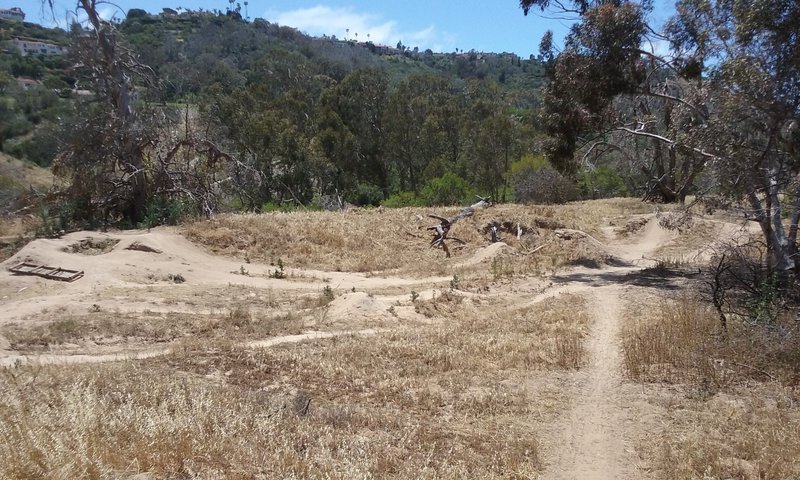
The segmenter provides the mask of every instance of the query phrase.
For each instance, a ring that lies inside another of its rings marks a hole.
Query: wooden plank
[[[8,270],[14,273],[26,275],[36,275],[48,279],[71,282],[83,277],[85,272],[74,270],[23,262],[14,266],[8,268]]]

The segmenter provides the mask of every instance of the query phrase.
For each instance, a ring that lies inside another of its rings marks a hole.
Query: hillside
[[[226,82],[225,74],[246,78],[259,61],[284,51],[298,53],[318,66],[320,72],[338,82],[355,70],[376,68],[386,71],[392,85],[412,75],[435,73],[462,80],[472,78],[497,81],[514,100],[514,106],[525,109],[535,103],[534,95],[544,80],[544,66],[535,60],[521,58],[514,54],[489,52],[443,52],[421,51],[416,48],[376,45],[371,42],[359,42],[328,37],[322,38],[308,36],[291,27],[271,23],[262,19],[246,22],[235,11],[227,14],[196,11],[151,14],[135,8],[130,11],[118,28],[140,55],[144,63],[154,68],[161,79],[171,87],[167,100],[175,100],[188,93],[197,94],[205,86],[216,81]]]
[[[53,185],[54,177],[50,171],[37,165],[17,159],[6,154],[0,153],[0,204],[7,207],[11,204],[12,200],[19,196],[23,192],[32,188],[39,191],[46,191]]]
[[[142,224],[148,209],[161,218],[160,212],[258,211],[291,205],[318,206],[323,199],[335,197],[354,205],[403,205],[463,202],[480,193],[502,201],[512,199],[511,164],[530,152],[536,140],[535,110],[543,77],[542,64],[510,54],[471,51],[444,53],[327,38],[315,38],[263,20],[245,21],[234,12],[170,11],[155,15],[134,8],[124,20],[114,25],[124,61],[103,67],[90,58],[92,36],[76,27],[69,33],[68,55],[23,55],[14,48],[5,48],[0,58],[4,74],[2,149],[7,153],[47,167],[59,151],[72,161],[63,169],[67,186],[95,184],[81,201],[88,209],[66,213],[82,225],[108,221]],[[134,96],[135,124],[127,123],[131,136],[148,139],[125,146],[103,140],[121,136],[112,107],[117,101],[102,79],[114,65],[124,70]],[[144,174],[147,194],[132,205],[128,192],[110,186],[129,185],[125,171],[139,162],[154,170]],[[4,29],[6,44],[21,30],[44,39],[63,38],[64,32],[41,33],[25,24]],[[186,162],[194,156],[209,164],[199,171]],[[170,158],[170,166],[152,164],[147,158]],[[229,179],[210,191],[211,178]],[[99,103],[95,95],[107,96]]]

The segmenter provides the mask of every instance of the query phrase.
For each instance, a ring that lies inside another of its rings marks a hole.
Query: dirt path
[[[49,354],[27,355],[11,355],[0,357],[0,367],[10,367],[16,365],[32,364],[41,365],[64,365],[111,362],[133,360],[140,360],[167,355],[172,352],[172,348],[151,348],[135,351],[105,354],[81,354],[67,355]],[[382,330],[376,329],[361,329],[363,330],[322,332],[312,331],[299,334],[278,336],[260,340],[256,340],[239,344],[243,347],[256,349],[272,347],[289,343],[297,343],[305,341],[354,335],[363,336],[374,335]]]
[[[642,479],[645,473],[637,469],[631,445],[637,434],[631,431],[632,425],[628,410],[623,407],[626,402],[622,388],[621,357],[618,340],[621,299],[624,290],[616,286],[605,286],[591,294],[592,302],[589,308],[594,314],[594,324],[587,343],[590,363],[580,374],[575,390],[572,395],[572,409],[553,426],[553,456],[543,477],[549,479]]]
[[[616,246],[609,247],[630,267],[607,266],[601,269],[570,272],[554,279],[562,284],[539,297],[569,292],[583,295],[590,300],[587,310],[593,313],[592,328],[586,343],[590,363],[577,374],[570,397],[571,409],[546,429],[551,433],[544,441],[550,459],[542,478],[565,480],[602,479],[639,479],[648,477],[647,471],[641,466],[635,453],[634,444],[647,426],[638,421],[639,414],[631,387],[624,385],[622,371],[622,357],[619,334],[625,302],[635,302],[636,294],[633,288],[624,286],[626,275],[636,273],[648,264],[643,257],[674,238],[674,234],[659,228],[656,222],[651,220],[636,239],[635,243],[617,243],[615,238],[608,239]]]

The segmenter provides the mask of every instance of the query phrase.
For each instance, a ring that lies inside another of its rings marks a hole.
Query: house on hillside
[[[14,7],[9,9],[0,9],[0,18],[19,21],[24,21],[25,15],[23,11],[18,7]]]
[[[21,37],[12,38],[12,42],[22,55],[36,55],[40,54],[47,55],[63,55],[67,53],[66,47],[36,39]]]
[[[41,82],[33,79],[18,77],[20,78],[16,78],[16,83],[17,81],[18,86],[24,90],[28,90],[41,84]]]

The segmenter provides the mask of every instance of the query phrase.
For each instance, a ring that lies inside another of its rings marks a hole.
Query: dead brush
[[[800,338],[796,335],[797,327],[793,318],[784,314],[772,325],[754,325],[742,319],[730,323],[726,331],[721,330],[718,317],[713,308],[694,297],[688,295],[671,300],[664,299],[650,306],[652,313],[650,318],[635,318],[629,311],[623,332],[624,364],[629,377],[641,381],[686,382],[711,388],[716,391],[728,385],[745,381],[793,381],[800,362]]]
[[[302,212],[237,215],[224,215],[187,225],[184,230],[188,237],[217,253],[264,262],[280,256],[287,264],[301,268],[315,268],[334,271],[380,272],[395,269],[411,274],[442,275],[452,274],[452,262],[447,261],[441,251],[429,247],[430,238],[421,230],[429,225],[426,214],[435,213],[446,216],[461,209],[455,208],[413,208],[370,210],[356,210],[345,212]],[[499,205],[479,211],[455,224],[453,233],[467,242],[467,247],[454,254],[454,258],[468,257],[488,242],[481,228],[490,222],[500,219],[534,227],[542,234],[564,227],[599,234],[605,218],[622,214],[651,212],[653,207],[634,199],[613,199],[554,206]],[[518,241],[513,235],[505,240],[513,247],[520,245],[527,247],[528,237],[534,234],[533,230]]]

